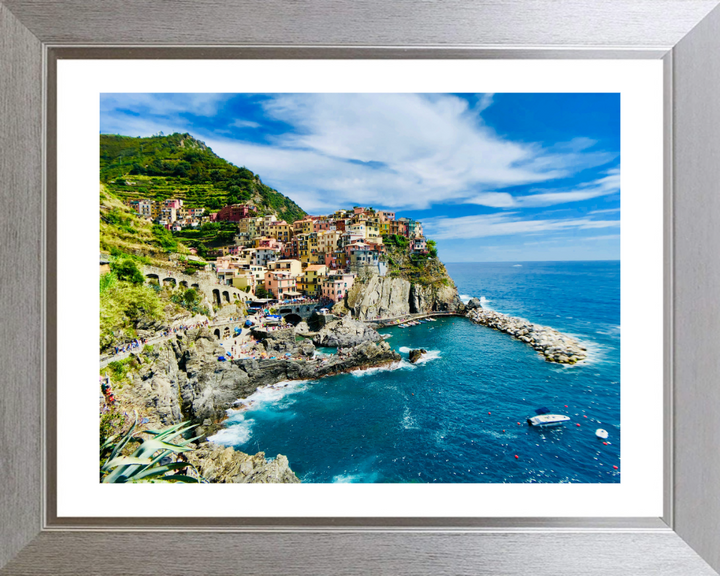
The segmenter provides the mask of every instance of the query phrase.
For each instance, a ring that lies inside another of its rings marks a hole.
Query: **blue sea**
[[[546,325],[580,339],[589,350],[589,360],[574,366],[551,365],[527,345],[504,334],[455,316],[405,329],[394,327],[381,331],[391,335],[388,341],[403,357],[403,361],[389,368],[368,370],[311,381],[284,383],[257,391],[248,401],[248,409],[234,413],[215,440],[249,453],[262,450],[269,456],[283,453],[302,482],[339,482],[502,483],[559,482],[612,483],[620,480],[620,263],[614,262],[586,262],[450,263],[446,265],[463,299],[481,298],[484,307]],[[533,429],[525,421],[540,406],[571,417],[571,421],[559,428]],[[421,347],[430,351],[424,362],[412,366],[407,360],[409,349]],[[595,436],[598,427],[609,431],[606,442]]]

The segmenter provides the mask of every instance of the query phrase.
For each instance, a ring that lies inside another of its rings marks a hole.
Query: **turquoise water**
[[[619,379],[620,321],[620,262],[539,263],[470,263],[446,264],[463,298],[482,297],[485,306],[566,332],[582,340],[590,351],[589,361],[572,367],[547,363],[528,345],[462,318],[447,318],[407,329],[391,328],[382,331],[391,335],[389,343],[403,355],[403,361],[389,369],[375,369],[313,381],[284,383],[258,391],[248,400],[248,409],[234,414],[215,440],[249,452],[264,450],[267,455],[284,454],[299,477],[306,482],[620,482],[620,390]],[[573,419],[562,427],[549,429],[530,428],[525,421],[541,405]],[[419,347],[430,350],[425,362],[412,366],[407,360],[407,350]],[[608,445],[594,435],[598,427],[609,431]]]

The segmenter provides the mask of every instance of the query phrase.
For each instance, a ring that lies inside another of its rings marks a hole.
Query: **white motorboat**
[[[568,416],[556,414],[550,414],[548,408],[540,408],[535,411],[537,415],[533,417],[528,418],[527,421],[530,426],[547,427],[558,426],[570,420]]]
[[[565,422],[570,420],[568,416],[553,414],[545,414],[532,417],[527,419],[527,422],[532,426],[548,427],[561,425]]]

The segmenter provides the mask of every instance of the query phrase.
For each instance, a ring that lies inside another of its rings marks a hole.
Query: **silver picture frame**
[[[290,2],[279,0],[228,0],[198,1],[0,0],[0,305],[3,313],[0,323],[0,575],[31,574],[330,574],[641,575],[709,576],[720,571],[720,358],[720,269],[718,265],[720,193],[720,0],[486,0],[439,2],[353,0]],[[58,59],[250,58],[524,58],[662,59],[665,71],[664,362],[665,389],[664,515],[660,518],[511,518],[501,519],[319,518],[311,519],[129,518],[59,519],[55,514],[54,474],[57,449],[55,438],[54,354],[58,328],[55,322],[55,72]]]

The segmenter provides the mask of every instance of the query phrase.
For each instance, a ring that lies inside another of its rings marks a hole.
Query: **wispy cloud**
[[[497,208],[511,208],[544,207],[561,204],[577,202],[618,193],[620,189],[620,169],[612,169],[604,176],[591,182],[583,183],[570,190],[554,190],[538,192],[537,190],[530,194],[519,196],[513,196],[509,193],[495,192],[488,192],[482,193],[468,200],[469,203]],[[595,213],[601,213],[606,211],[595,211]]]
[[[550,219],[535,219],[523,218],[516,212],[468,216],[453,218],[438,217],[429,219],[424,222],[424,226],[430,236],[436,239],[459,239],[480,238],[497,236],[520,235],[577,230],[585,230],[618,227],[620,224],[619,220],[594,220],[590,218]]]

